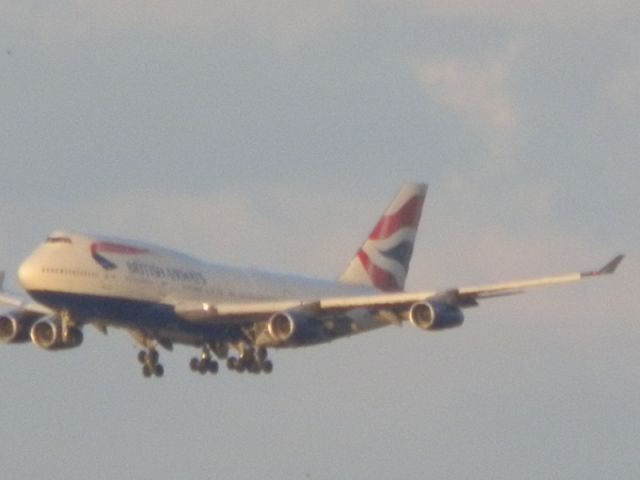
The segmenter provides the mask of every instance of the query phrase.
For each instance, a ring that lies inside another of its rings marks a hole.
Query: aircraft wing
[[[618,255],[603,267],[598,270],[478,286],[473,286],[436,291],[408,293],[384,293],[372,295],[363,295],[348,297],[331,297],[308,301],[294,300],[248,302],[242,303],[229,303],[193,302],[179,303],[174,306],[176,314],[188,321],[208,323],[221,322],[246,323],[267,317],[275,313],[296,310],[317,314],[343,312],[359,308],[372,309],[376,308],[401,311],[418,302],[434,300],[464,308],[478,305],[478,300],[523,293],[532,288],[573,283],[585,279],[613,273],[624,257],[623,255]]]
[[[529,289],[539,287],[558,285],[577,282],[586,278],[590,278],[608,274],[613,274],[624,257],[624,255],[618,255],[603,267],[597,270],[554,276],[489,285],[473,287],[463,287],[458,290],[458,295],[463,299],[475,300],[522,293]]]
[[[0,271],[0,305],[4,305],[15,308],[15,309],[42,315],[48,315],[53,313],[53,311],[45,306],[32,301],[27,298],[11,293],[5,291],[3,286],[5,273]]]

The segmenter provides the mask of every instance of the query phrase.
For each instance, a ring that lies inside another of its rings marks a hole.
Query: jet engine
[[[412,324],[417,327],[424,330],[439,330],[458,327],[464,323],[464,316],[462,310],[458,307],[450,304],[439,302],[421,302],[413,305],[409,312],[409,319]]]
[[[6,343],[23,343],[29,341],[29,331],[33,323],[37,317],[27,312],[21,311],[15,311],[0,315],[0,341]]]
[[[272,338],[279,343],[284,343],[292,338],[296,330],[296,319],[293,313],[287,312],[280,312],[272,315],[267,322],[267,330]]]
[[[294,341],[297,344],[308,343],[312,343],[318,339],[321,335],[320,326],[313,321],[310,317],[299,312],[286,311],[273,314],[268,320],[266,325],[266,329],[274,344],[281,344]]]
[[[41,348],[49,350],[56,350],[72,348],[81,345],[83,338],[82,331],[76,327],[69,327],[67,333],[66,338],[64,338],[62,324],[58,318],[54,317],[45,317],[34,324],[30,331],[30,335],[32,342]]]

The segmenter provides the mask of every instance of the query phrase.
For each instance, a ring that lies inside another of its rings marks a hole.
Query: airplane
[[[83,327],[91,323],[105,334],[110,327],[127,329],[141,348],[138,355],[144,377],[163,376],[164,368],[159,362],[158,345],[170,351],[175,343],[201,348],[201,354],[190,359],[190,370],[203,374],[219,372],[218,360],[225,360],[229,370],[254,373],[270,373],[273,368],[267,349],[315,345],[407,321],[424,331],[439,331],[461,326],[464,321],[463,309],[477,306],[481,300],[523,293],[530,288],[564,284],[613,273],[624,257],[619,255],[598,270],[517,281],[432,291],[405,292],[404,288],[427,189],[425,184],[407,183],[400,190],[339,278],[334,281],[316,279],[206,263],[184,254],[151,244],[102,236],[60,231],[54,232],[21,263],[17,273],[18,281],[29,297],[8,293],[1,288],[4,274],[0,274],[0,302],[11,310],[0,316],[0,341],[7,343],[32,343],[46,350],[55,351],[78,347],[83,343]]]

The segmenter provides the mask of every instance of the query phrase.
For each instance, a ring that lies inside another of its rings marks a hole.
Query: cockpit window
[[[70,244],[72,243],[70,238],[69,237],[59,236],[52,236],[47,238],[46,243],[66,243]]]

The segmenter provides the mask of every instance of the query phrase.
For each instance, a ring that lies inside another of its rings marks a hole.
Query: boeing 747
[[[406,184],[396,196],[345,270],[336,281],[319,280],[205,263],[175,251],[141,242],[62,231],[53,232],[20,266],[17,273],[19,282],[29,296],[12,295],[3,290],[0,274],[0,301],[11,310],[0,316],[0,341],[11,343],[31,342],[44,349],[53,351],[79,347],[83,341],[83,327],[90,323],[103,331],[111,327],[126,328],[141,347],[138,357],[145,377],[162,376],[165,370],[159,362],[158,345],[170,351],[174,344],[187,344],[201,349],[201,355],[191,358],[190,369],[201,374],[218,372],[218,359],[226,359],[227,368],[238,372],[269,373],[274,366],[268,357],[268,348],[298,347],[317,344],[407,321],[425,332],[459,327],[464,321],[463,310],[485,299],[522,293],[529,288],[570,283],[614,272],[623,257],[619,255],[599,270],[494,284],[409,293],[404,288],[427,188],[424,184]]]

